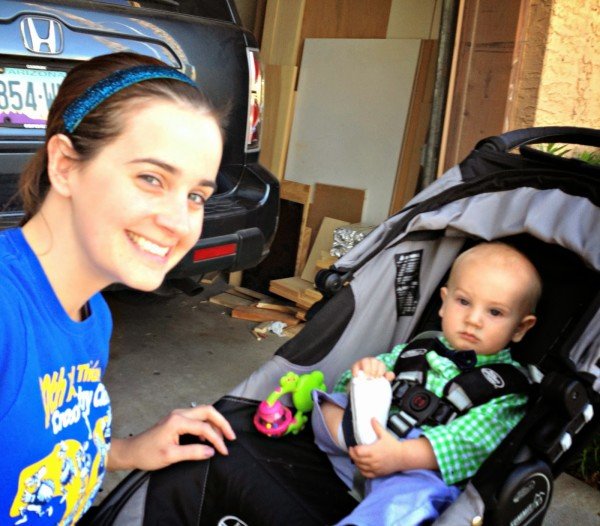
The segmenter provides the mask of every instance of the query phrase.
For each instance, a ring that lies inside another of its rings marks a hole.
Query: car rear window
[[[149,8],[172,12],[205,17],[230,22],[235,22],[235,16],[229,0],[99,0],[103,3],[132,7]]]

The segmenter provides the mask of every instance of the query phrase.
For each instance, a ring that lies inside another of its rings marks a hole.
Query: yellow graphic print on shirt
[[[107,440],[110,436],[110,412],[108,395],[102,383],[92,383],[94,390],[84,390],[78,381],[88,382],[96,374],[89,364],[75,366],[66,374],[64,368],[39,380],[45,416],[44,426],[57,435],[72,426],[84,424],[83,432],[72,435],[80,439],[68,438],[58,441],[48,455],[22,470],[19,477],[18,489],[10,510],[10,516],[17,519],[15,525],[24,524],[31,519],[47,519],[51,524],[66,525],[75,524],[86,510],[101,484],[109,446]],[[91,417],[98,419],[91,423]]]

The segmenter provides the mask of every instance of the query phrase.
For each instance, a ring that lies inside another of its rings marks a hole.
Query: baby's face
[[[506,266],[492,265],[481,259],[476,259],[463,264],[457,269],[447,287],[442,288],[441,293],[443,302],[440,312],[443,333],[454,349],[461,350],[473,350],[478,354],[494,354],[505,347],[512,341],[520,341],[529,328],[535,323],[535,317],[528,314],[526,310],[526,290],[528,286],[526,275]]]

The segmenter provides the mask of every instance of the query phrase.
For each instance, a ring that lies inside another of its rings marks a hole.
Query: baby
[[[401,524],[405,526],[434,521],[461,492],[457,485],[474,475],[482,463],[523,416],[527,397],[523,392],[498,391],[503,393],[473,407],[442,423],[427,421],[405,429],[405,434],[393,433],[384,426],[392,394],[389,382],[395,379],[394,368],[397,361],[404,362],[413,355],[403,356],[404,344],[381,356],[360,359],[343,374],[331,395],[314,392],[315,406],[312,417],[316,443],[329,457],[338,475],[352,489],[357,469],[366,480],[364,498],[351,515],[338,524],[367,525]],[[508,364],[525,375],[525,369],[512,359],[508,346],[510,342],[519,342],[537,320],[533,313],[541,292],[541,280],[534,266],[525,256],[507,244],[493,242],[479,244],[460,255],[453,264],[447,285],[441,288],[442,305],[439,312],[442,322],[442,335],[424,352],[426,370],[421,399],[443,397],[446,385],[464,371],[482,368],[479,372],[491,375],[496,364]],[[345,391],[351,385],[351,404]]]

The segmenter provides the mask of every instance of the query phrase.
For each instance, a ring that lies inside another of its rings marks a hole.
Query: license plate
[[[66,74],[65,72],[11,67],[0,67],[0,127],[37,128],[44,128],[47,120],[48,111],[55,97],[59,87]]]

